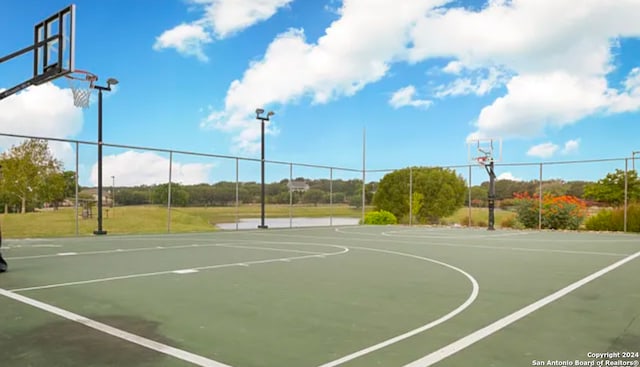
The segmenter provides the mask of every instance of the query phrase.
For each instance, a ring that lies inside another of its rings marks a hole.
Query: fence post
[[[468,195],[468,227],[471,228],[472,222],[472,206],[471,202],[472,198],[471,192],[472,186],[472,167],[471,163],[468,167],[468,188],[469,186]]]
[[[409,225],[412,226],[413,209],[412,205],[413,201],[413,180],[412,167],[410,167],[409,188]]]
[[[330,170],[330,198],[330,226],[333,226],[333,169],[332,167],[328,170]]]
[[[628,158],[625,158],[625,166],[624,187],[624,223],[623,227],[624,227],[623,231],[627,233],[628,207]]]
[[[235,219],[235,226],[236,232],[239,228],[239,160],[236,156],[235,160],[236,166],[236,177],[235,198],[235,204],[236,208]]]
[[[289,205],[290,228],[293,228],[292,223],[293,207],[293,203],[292,196],[293,198],[292,189],[292,185],[291,187],[293,172],[293,163],[290,163],[290,173],[289,184],[290,182],[289,189],[289,198],[290,196]]]
[[[365,216],[365,206],[366,202],[365,200],[366,196],[365,192],[366,188],[366,131],[363,127],[363,148],[362,155],[363,153],[362,160],[362,215],[362,224],[364,224]]]
[[[170,233],[171,229],[171,200],[172,194],[171,190],[172,176],[172,163],[173,153],[174,152],[170,151],[170,157],[169,172],[168,193],[167,213],[168,217],[167,222],[167,232]]]
[[[79,143],[77,140],[75,143],[75,148],[76,152],[75,157],[75,235],[78,236],[79,234],[79,220],[78,218],[79,214],[78,210],[79,190]]]
[[[542,228],[542,206],[543,194],[542,190],[543,170],[543,165],[544,164],[540,163],[539,168],[539,206],[538,225],[538,229],[541,230]]]

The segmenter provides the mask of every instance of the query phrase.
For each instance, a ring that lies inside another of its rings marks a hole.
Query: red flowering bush
[[[584,201],[576,197],[568,195],[556,196],[549,194],[545,194],[542,199],[541,227],[547,229],[578,229],[585,218],[587,214],[587,209]],[[523,193],[514,193],[514,199],[517,205],[517,220],[526,228],[537,228],[540,215],[540,207],[539,196],[535,194],[531,195],[527,192]]]

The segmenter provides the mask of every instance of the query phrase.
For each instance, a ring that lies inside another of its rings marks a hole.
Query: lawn
[[[2,233],[5,238],[28,238],[74,236],[76,232],[76,225],[73,208],[62,208],[56,211],[52,210],[23,214],[10,214],[0,215],[0,223],[2,227]],[[217,223],[233,223],[236,219],[251,218],[260,218],[261,205],[243,205],[239,207],[175,207],[170,210],[170,232],[175,233],[202,232],[215,231]],[[169,214],[166,207],[149,206],[128,206],[103,209],[103,228],[111,234],[136,234],[167,233],[169,226]],[[290,214],[294,217],[343,217],[360,218],[362,213],[361,209],[344,205],[295,206],[281,205],[267,205],[265,210],[267,218],[288,218]],[[441,224],[446,225],[458,224],[466,226],[468,222],[468,208],[464,207],[459,209],[452,215],[441,220]],[[90,236],[97,227],[97,217],[95,208],[93,218],[78,220],[78,234]],[[472,226],[486,227],[488,222],[488,208],[471,208]],[[501,229],[503,221],[515,217],[515,212],[495,209],[495,227]]]
[[[76,234],[75,210],[71,208],[61,208],[57,210],[51,210],[22,214],[8,214],[0,215],[0,223],[2,227],[2,233],[5,238],[27,238],[71,236]],[[261,210],[260,205],[243,205],[238,208],[234,207],[192,207],[186,208],[174,207],[170,213],[170,229],[172,233],[199,232],[216,231],[215,225],[219,223],[233,223],[238,218],[259,218]],[[111,234],[122,234],[165,233],[169,230],[169,213],[166,207],[154,206],[126,206],[113,208],[103,208],[103,228]],[[324,206],[295,206],[291,208],[287,205],[267,205],[265,210],[267,218],[289,217],[290,213],[295,217],[352,217],[359,218],[362,210],[344,205]],[[83,235],[92,234],[97,227],[97,215],[94,207],[94,214],[92,218],[78,220],[78,234]]]
[[[442,220],[442,224],[459,224],[464,226],[468,226],[469,209],[465,207],[459,209],[451,216],[447,217]],[[471,214],[472,226],[485,227],[488,225],[488,208],[471,208]],[[503,221],[516,217],[516,213],[511,211],[504,210],[496,208],[494,213],[495,217],[495,227],[498,228],[502,227]]]

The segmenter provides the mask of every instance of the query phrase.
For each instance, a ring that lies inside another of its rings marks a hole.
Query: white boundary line
[[[500,330],[524,317],[549,304],[592,281],[629,262],[640,257],[640,251],[639,251],[578,281],[515,312],[444,347],[402,367],[425,367],[430,366],[456,353],[481,340]]]
[[[442,238],[469,239],[494,239],[500,241],[508,240],[513,241],[512,237],[521,236],[530,236],[538,234],[554,234],[554,232],[548,231],[521,231],[513,230],[502,233],[479,235],[472,233],[463,236],[452,234],[456,231],[462,232],[464,231],[475,232],[485,231],[487,230],[462,228],[413,228],[415,229],[406,228],[397,230],[385,231],[386,235],[402,237],[433,238],[438,239]],[[566,239],[552,239],[553,242],[563,242],[570,243],[574,242],[585,243],[628,242],[638,242],[637,235],[629,233],[601,233],[579,232],[560,232],[556,234],[596,236],[601,235],[612,237],[616,236],[622,238],[590,238],[578,239],[574,238]],[[374,233],[350,230],[354,227],[338,227],[333,230],[340,233],[349,234],[372,235],[376,236],[381,233]],[[527,238],[526,241],[531,242],[549,242],[550,238]],[[421,234],[419,233],[432,232],[434,234]],[[376,229],[374,226],[370,228]]]
[[[514,247],[489,246],[485,245],[470,245],[441,242],[415,243],[415,241],[401,240],[394,239],[394,243],[400,243],[412,245],[426,246],[453,247],[479,249],[501,250],[510,251],[538,252],[545,253],[561,253],[581,255],[611,256],[616,257],[623,257],[631,255],[627,253],[594,252],[584,251],[545,249],[538,249]],[[349,238],[353,240],[371,242],[381,242],[386,244],[390,244],[389,240],[377,238]],[[279,234],[279,236],[287,237],[302,238],[326,239],[328,237],[308,235],[293,235]],[[382,235],[380,234],[372,233],[368,234],[362,233],[357,234],[379,237]],[[388,238],[401,237],[399,236],[383,236]],[[344,240],[344,238],[332,238],[335,239],[339,239]],[[344,233],[336,230],[336,232],[340,233]]]
[[[319,367],[332,367],[337,366],[375,351],[396,343],[432,328],[445,322],[462,312],[474,302],[479,293],[479,285],[477,281],[473,276],[461,269],[449,264],[443,262],[428,258],[406,253],[380,249],[373,249],[364,247],[350,246],[350,248],[354,249],[377,252],[396,255],[413,258],[434,263],[446,267],[462,274],[472,283],[472,289],[471,293],[465,302],[452,311],[438,319],[402,334],[355,352],[348,355],[322,365]]]
[[[330,253],[313,253],[310,255],[251,261],[221,264],[183,269],[175,269],[163,271],[125,275],[78,281],[37,286],[11,289],[10,292],[17,292],[46,289],[96,283],[107,282],[111,281],[137,278],[171,274],[175,274],[176,271],[191,270],[207,270],[239,266],[245,267],[254,264],[263,264],[281,262],[284,260],[297,260],[315,258],[324,258],[327,256],[338,255],[346,253],[350,250],[345,247],[334,245],[325,245],[328,246],[337,247],[342,249],[342,251]],[[277,249],[270,248],[271,250],[297,252],[301,252],[297,250]],[[264,249],[261,246],[255,248]]]
[[[22,260],[31,259],[50,258],[62,256],[80,256],[104,254],[151,251],[194,248],[215,247],[238,248],[253,249],[257,249],[269,251],[281,251],[302,253],[315,254],[322,254],[321,252],[287,249],[280,249],[265,247],[243,245],[229,244],[222,243],[218,244],[214,243],[215,244],[195,244],[172,246],[160,246],[136,248],[122,249],[121,248],[110,250],[87,251],[58,253],[52,254],[9,257],[5,258],[8,260]],[[242,241],[252,243],[259,242],[272,243],[266,241]],[[321,246],[332,246],[328,244],[324,244]]]
[[[0,295],[31,306],[81,324],[99,331],[138,345],[202,367],[230,367],[230,366],[186,351],[142,337],[110,326],[99,322],[40,301],[0,288]]]

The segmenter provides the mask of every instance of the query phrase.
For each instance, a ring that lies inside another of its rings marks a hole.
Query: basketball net
[[[81,70],[77,70],[65,76],[72,91],[75,107],[88,108],[94,83],[98,78],[94,74]]]

